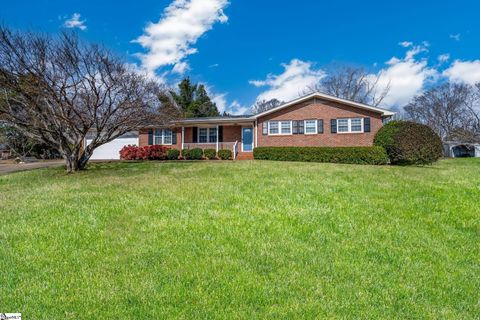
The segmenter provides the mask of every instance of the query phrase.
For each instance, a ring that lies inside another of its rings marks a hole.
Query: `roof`
[[[350,100],[339,98],[334,96],[319,92],[314,92],[291,101],[261,113],[257,114],[253,116],[255,119],[278,111],[296,104],[315,98],[317,98],[342,104],[374,112],[379,113],[384,117],[393,116],[395,113],[389,110],[368,105]]]
[[[373,112],[378,113],[383,117],[389,117],[394,115],[395,113],[389,110],[368,105],[345,99],[319,92],[312,93],[282,104],[276,107],[261,113],[254,115],[223,116],[217,117],[189,118],[181,119],[171,122],[178,124],[198,124],[215,122],[216,123],[227,123],[250,122],[254,121],[259,118],[297,104],[316,98],[334,102]]]

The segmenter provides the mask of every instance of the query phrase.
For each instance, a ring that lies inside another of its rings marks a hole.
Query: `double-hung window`
[[[199,143],[216,143],[217,141],[217,134],[218,136],[217,128],[199,128],[198,131],[198,137]]]
[[[172,130],[168,129],[157,129],[159,130],[155,130],[154,137],[154,144],[157,145],[172,145],[172,140],[173,142],[172,135],[173,135]]]
[[[279,122],[274,121],[270,121],[268,124],[269,130],[269,135],[278,135],[280,133],[279,128]]]
[[[304,129],[305,134],[316,134],[317,132],[317,120],[305,120]]]
[[[291,135],[292,133],[292,121],[269,121],[268,124],[268,134],[271,135]]]
[[[338,133],[359,133],[363,132],[363,119],[361,118],[344,118],[340,119],[337,119],[337,129]]]

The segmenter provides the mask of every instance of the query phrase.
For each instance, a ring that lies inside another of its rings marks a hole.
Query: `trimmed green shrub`
[[[254,149],[254,159],[261,160],[290,161],[317,162],[343,163],[354,164],[384,165],[388,163],[388,157],[385,151],[382,147],[260,147]]]
[[[182,156],[187,160],[201,160],[203,156],[203,150],[199,148],[194,148],[192,149],[186,149],[182,150]]]
[[[409,121],[391,121],[382,127],[377,133],[374,140],[374,145],[384,147],[392,164],[407,165],[421,165],[430,164],[440,159],[443,155],[443,148],[441,139],[431,128],[425,125]]]
[[[215,159],[216,159],[216,155],[217,153],[215,149],[204,149],[204,157],[210,160]]]
[[[218,151],[218,157],[223,160],[228,160],[232,159],[232,151],[228,149],[223,149]]]
[[[167,151],[167,159],[172,160],[178,160],[178,159],[180,155],[180,151],[176,149],[170,149],[168,150]]]

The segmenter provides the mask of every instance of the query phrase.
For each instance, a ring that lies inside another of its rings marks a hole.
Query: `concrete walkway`
[[[42,168],[45,168],[59,166],[66,164],[64,160],[47,160],[45,161],[33,162],[31,163],[17,164],[11,161],[0,161],[0,175],[3,175],[15,172],[31,170]]]

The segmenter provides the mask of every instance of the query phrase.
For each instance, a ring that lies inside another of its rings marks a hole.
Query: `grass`
[[[61,168],[39,170],[0,176],[0,312],[21,312],[26,319],[79,319],[244,318],[354,318],[358,319],[453,318],[459,319],[478,318],[480,314],[480,161],[476,159],[445,160],[431,167],[388,167],[282,162],[235,162],[126,163],[94,164],[85,172],[68,177]]]

